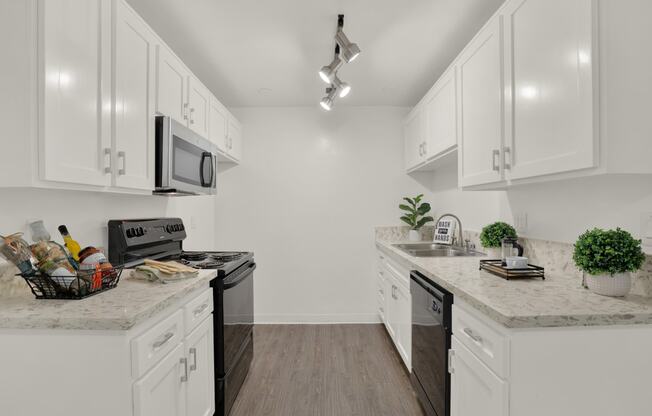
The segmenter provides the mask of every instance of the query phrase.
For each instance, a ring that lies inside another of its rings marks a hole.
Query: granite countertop
[[[37,300],[27,288],[0,299],[0,329],[58,329],[81,330],[127,330],[148,319],[182,299],[197,289],[207,286],[209,281],[216,276],[216,270],[200,270],[197,277],[187,279],[165,284],[134,279],[130,278],[130,270],[125,270],[119,283],[114,289],[80,300]]]
[[[407,242],[376,239],[377,247],[396,261],[407,268],[418,271],[453,294],[482,312],[495,321],[510,328],[557,327],[615,325],[652,324],[652,298],[631,294],[623,298],[614,298],[597,295],[583,288],[577,276],[546,273],[546,280],[515,280],[509,281],[479,270],[479,257],[431,258],[415,258],[392,246],[392,244]]]

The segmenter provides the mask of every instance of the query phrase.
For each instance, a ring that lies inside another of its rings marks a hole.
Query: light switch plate
[[[652,247],[652,212],[641,213],[641,235],[642,245]]]

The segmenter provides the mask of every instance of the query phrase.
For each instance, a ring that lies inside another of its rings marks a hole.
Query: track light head
[[[330,87],[326,89],[327,95],[328,96],[323,97],[320,103],[321,107],[325,110],[329,112],[332,108],[335,96],[337,92],[337,88]]]
[[[358,57],[361,51],[357,44],[349,41],[349,40],[341,28],[338,28],[335,38],[336,42],[340,46],[341,50],[341,54],[344,59],[345,63],[350,63]]]
[[[339,57],[339,55],[336,55],[333,60],[329,65],[322,67],[319,73],[321,79],[327,84],[331,84],[336,75],[336,73],[343,64],[344,63]]]
[[[348,83],[341,81],[337,75],[336,74],[333,80],[333,85],[338,92],[338,97],[342,98],[346,97],[350,92],[351,91],[351,87]]]

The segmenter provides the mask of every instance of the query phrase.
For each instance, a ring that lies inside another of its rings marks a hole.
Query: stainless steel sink
[[[433,243],[408,243],[404,244],[394,244],[393,246],[413,257],[464,257],[483,256],[483,253],[473,250],[468,250],[462,247],[445,245]]]

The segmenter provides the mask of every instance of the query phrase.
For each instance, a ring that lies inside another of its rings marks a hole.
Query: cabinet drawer
[[[207,317],[213,312],[213,291],[210,287],[194,299],[187,303],[184,309],[184,319],[185,333],[188,334],[196,327]]]
[[[500,377],[507,378],[508,374],[508,365],[509,343],[507,335],[500,332],[491,325],[475,314],[467,310],[468,307],[461,307],[457,304],[452,305],[452,330],[457,339],[472,352],[485,364],[495,372]]]
[[[183,321],[183,312],[180,309],[132,341],[131,347],[132,351],[132,373],[135,378],[139,378],[178,345],[182,340],[184,336]]]

